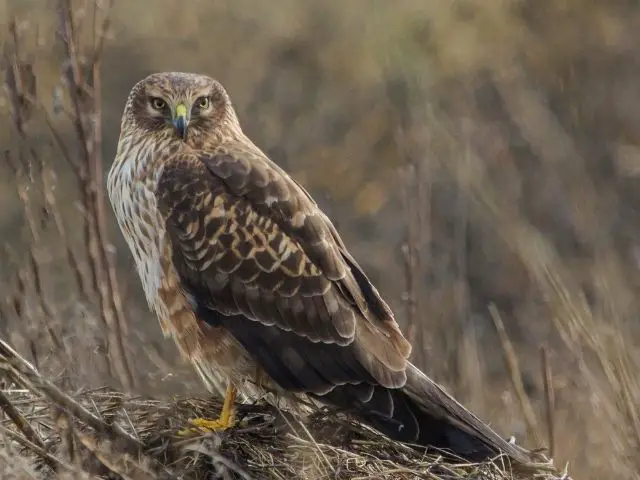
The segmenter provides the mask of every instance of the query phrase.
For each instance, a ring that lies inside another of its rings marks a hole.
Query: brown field
[[[60,24],[70,25],[53,0],[0,0],[0,41],[5,88],[0,95],[0,335],[48,378],[68,391],[106,386],[155,398],[204,394],[203,388],[149,313],[129,254],[104,195],[102,180],[114,156],[123,104],[132,84],[150,72],[170,70],[193,71],[213,75],[227,87],[248,136],[306,187],[335,222],[346,243],[397,314],[398,322],[414,344],[413,361],[496,429],[530,448],[552,447],[556,464],[579,479],[640,479],[640,302],[640,7],[632,0],[589,2],[574,0],[463,0],[452,2],[356,0],[324,2],[232,0],[115,0],[107,24],[92,0],[72,1],[72,56]],[[0,462],[7,478],[21,478],[19,461],[2,452]],[[544,386],[545,374],[551,377],[552,396]]]

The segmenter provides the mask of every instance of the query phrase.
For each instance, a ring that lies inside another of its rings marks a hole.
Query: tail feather
[[[470,461],[481,461],[505,453],[512,461],[522,465],[528,465],[533,461],[527,451],[506,441],[413,365],[409,365],[407,372],[407,382],[402,389],[388,389],[380,386],[362,385],[346,385],[338,387],[321,397],[326,401],[342,408],[349,409],[362,421],[395,440],[411,443],[426,447],[432,447],[450,452],[454,455]]]
[[[402,391],[417,410],[421,426],[418,442],[423,445],[430,444],[429,422],[434,422],[441,426],[441,437],[443,444],[441,448],[449,449],[460,456],[474,460],[482,460],[502,453],[507,455],[513,460],[522,464],[529,464],[532,460],[528,452],[524,449],[508,442],[482,421],[458,402],[438,385],[413,365],[409,365],[407,372],[408,376],[406,384]]]

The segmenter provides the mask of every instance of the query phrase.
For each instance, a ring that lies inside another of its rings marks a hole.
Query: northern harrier
[[[333,224],[305,190],[272,161],[244,135],[226,90],[216,81],[206,76],[184,73],[161,73],[148,76],[133,87],[125,106],[116,158],[108,176],[109,196],[118,221],[135,261],[148,303],[158,317],[165,335],[171,335],[210,388],[222,384],[228,387],[222,413],[217,421],[198,420],[195,424],[215,430],[232,426],[236,389],[253,396],[261,385],[283,393],[305,395],[353,413],[359,419],[394,439],[444,449],[474,461],[504,452],[520,464],[528,462],[528,452],[507,442],[457,402],[407,360],[412,348],[400,331],[391,311],[345,246]]]

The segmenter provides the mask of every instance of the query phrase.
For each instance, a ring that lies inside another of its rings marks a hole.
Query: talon
[[[224,402],[220,416],[218,419],[197,418],[189,421],[189,424],[196,428],[189,428],[178,431],[178,436],[187,436],[193,434],[223,431],[235,426],[235,410],[234,406],[236,395],[236,391],[233,385],[228,385]]]
[[[209,432],[214,432],[223,431],[234,426],[234,421],[229,421],[225,422],[222,418],[216,419],[197,418],[189,421],[189,422],[194,428],[190,431],[199,431],[204,433]]]

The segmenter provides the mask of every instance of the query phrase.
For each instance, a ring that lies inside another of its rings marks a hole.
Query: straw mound
[[[541,464],[539,470],[521,474],[511,473],[505,459],[499,458],[480,464],[455,464],[438,454],[422,455],[409,447],[383,438],[374,431],[327,411],[318,411],[302,422],[295,415],[281,413],[269,405],[243,405],[239,407],[237,427],[218,434],[196,434],[186,437],[177,434],[193,417],[216,418],[222,405],[216,400],[195,399],[149,400],[104,389],[67,394],[39,375],[34,368],[0,340],[0,368],[10,387],[0,391],[0,405],[5,414],[2,422],[0,442],[5,450],[0,460],[13,459],[14,464],[5,466],[3,478],[10,478],[7,468],[12,468],[11,478],[31,478],[26,472],[38,478],[58,478],[169,479],[314,479],[318,478],[363,479],[490,479],[494,480],[520,478],[553,479],[568,478],[552,471],[549,464]],[[18,458],[23,460],[22,475],[16,475]]]

